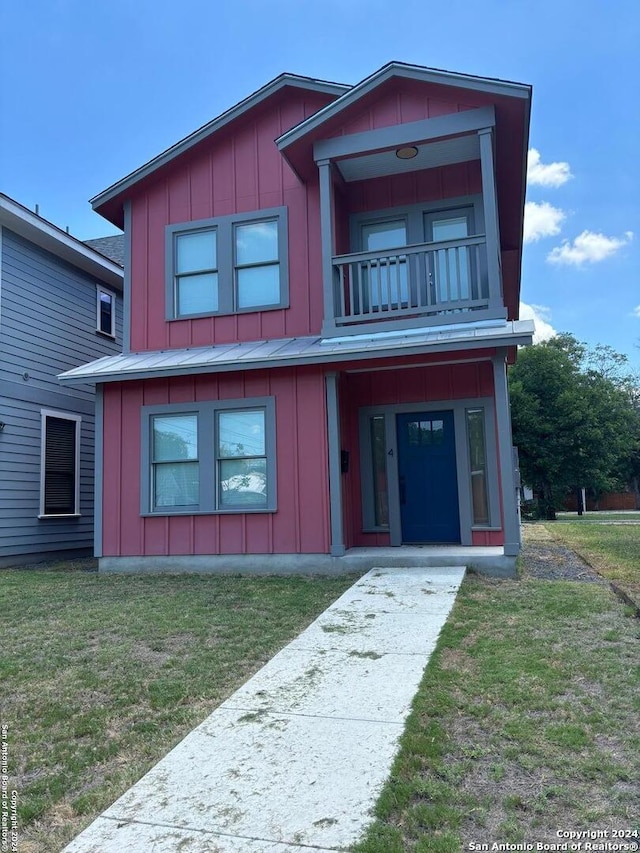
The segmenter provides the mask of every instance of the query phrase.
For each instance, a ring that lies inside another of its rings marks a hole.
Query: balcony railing
[[[487,270],[486,241],[484,234],[450,241],[410,245],[382,251],[364,252],[333,257],[334,285],[334,324],[338,326],[366,323],[380,324],[383,320],[407,319],[424,319],[428,323],[449,321],[448,314],[482,311],[489,308],[490,294]]]

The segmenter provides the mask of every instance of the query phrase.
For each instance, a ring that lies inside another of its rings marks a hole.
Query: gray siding
[[[11,565],[13,557],[35,558],[54,552],[93,548],[94,416],[94,388],[90,385],[64,389],[57,380],[58,373],[100,357],[120,352],[122,348],[122,301],[119,293],[116,302],[116,342],[96,332],[96,283],[102,283],[3,227],[1,232],[0,279],[0,420],[6,424],[0,435],[0,565]],[[80,486],[80,519],[39,519],[41,430],[40,413],[42,407],[81,415]]]

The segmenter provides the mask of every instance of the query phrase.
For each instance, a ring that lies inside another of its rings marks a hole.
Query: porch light
[[[402,160],[408,160],[412,159],[416,157],[418,153],[418,148],[414,146],[408,146],[406,147],[401,147],[395,151],[396,157]]]

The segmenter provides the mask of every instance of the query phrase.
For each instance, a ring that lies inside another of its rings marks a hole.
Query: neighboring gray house
[[[57,374],[96,358],[117,353],[122,350],[122,264],[113,261],[122,245],[121,236],[92,242],[101,244],[99,252],[61,230],[8,197],[0,193],[0,567],[23,564],[49,558],[92,553],[94,498],[94,386],[61,387]]]

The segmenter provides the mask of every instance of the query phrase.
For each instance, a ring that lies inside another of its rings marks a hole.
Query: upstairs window
[[[96,289],[96,331],[115,339],[115,315],[116,297],[113,292],[97,284]]]
[[[167,227],[166,270],[167,320],[283,308],[288,306],[288,286],[287,209],[282,207],[245,214],[240,214]]]
[[[191,233],[176,234],[175,247],[175,291],[176,313],[180,316],[213,313],[218,310],[217,229],[213,228]]]
[[[79,515],[79,465],[81,416],[48,410],[41,410],[41,472],[40,495],[40,517],[74,516]]]

